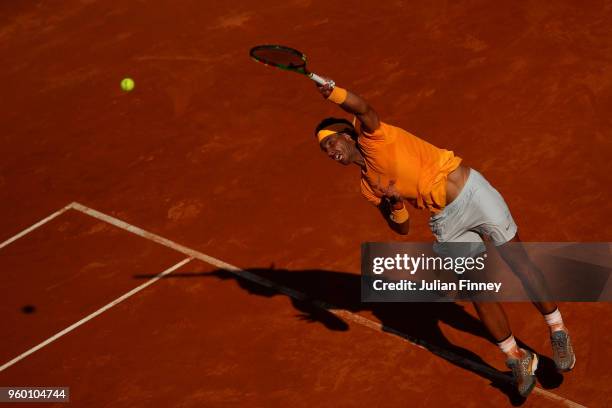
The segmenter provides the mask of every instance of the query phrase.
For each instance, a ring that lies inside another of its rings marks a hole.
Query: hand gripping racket
[[[252,48],[249,53],[252,59],[263,64],[284,70],[290,71],[305,75],[318,84],[322,86],[327,84],[332,88],[336,85],[333,81],[325,79],[314,73],[307,70],[306,65],[307,58],[304,54],[297,50],[289,47],[278,45],[260,45]]]

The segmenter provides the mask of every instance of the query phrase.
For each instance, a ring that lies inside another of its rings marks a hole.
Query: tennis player
[[[523,282],[536,289],[545,290],[545,284],[538,270],[529,259],[522,245],[505,245],[509,242],[520,242],[516,225],[503,198],[479,172],[466,166],[453,152],[439,148],[398,127],[382,122],[369,104],[358,95],[337,86],[330,81],[324,85],[316,85],[324,98],[339,105],[343,110],[355,116],[359,123],[358,127],[345,119],[327,118],[320,122],[315,131],[320,147],[330,158],[343,165],[356,164],[361,172],[361,194],[388,217],[389,225],[399,234],[408,234],[410,220],[406,202],[418,209],[427,209],[432,214],[429,223],[437,242],[483,242],[483,238],[493,242],[504,260]],[[506,364],[511,369],[519,394],[526,397],[536,385],[537,354],[518,347],[501,304],[495,302],[473,303],[481,320],[506,356]],[[550,329],[554,361],[559,371],[570,371],[574,366],[576,360],[568,333],[557,305],[552,302],[534,302]]]

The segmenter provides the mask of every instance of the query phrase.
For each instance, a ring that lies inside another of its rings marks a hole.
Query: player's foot
[[[554,331],[551,335],[551,341],[553,352],[553,359],[556,365],[558,371],[563,372],[570,371],[574,366],[576,362],[576,358],[572,346],[569,335],[566,331]]]
[[[529,351],[521,349],[524,356],[523,358],[509,358],[506,362],[507,366],[512,369],[513,377],[519,393],[521,396],[526,397],[532,391],[536,384],[535,372],[538,364],[538,358],[536,354]]]

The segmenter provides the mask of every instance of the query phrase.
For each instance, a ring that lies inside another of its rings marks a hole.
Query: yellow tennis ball
[[[133,79],[129,78],[124,78],[121,82],[121,89],[126,92],[132,91],[134,89],[135,85],[135,83]]]

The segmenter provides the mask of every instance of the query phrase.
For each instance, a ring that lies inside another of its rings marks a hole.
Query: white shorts
[[[501,194],[476,170],[470,169],[469,177],[458,197],[447,206],[439,213],[431,217],[429,223],[432,231],[438,242],[463,242],[478,243],[479,247],[483,242],[482,236],[489,238],[497,247],[509,241],[516,235],[517,227]]]

